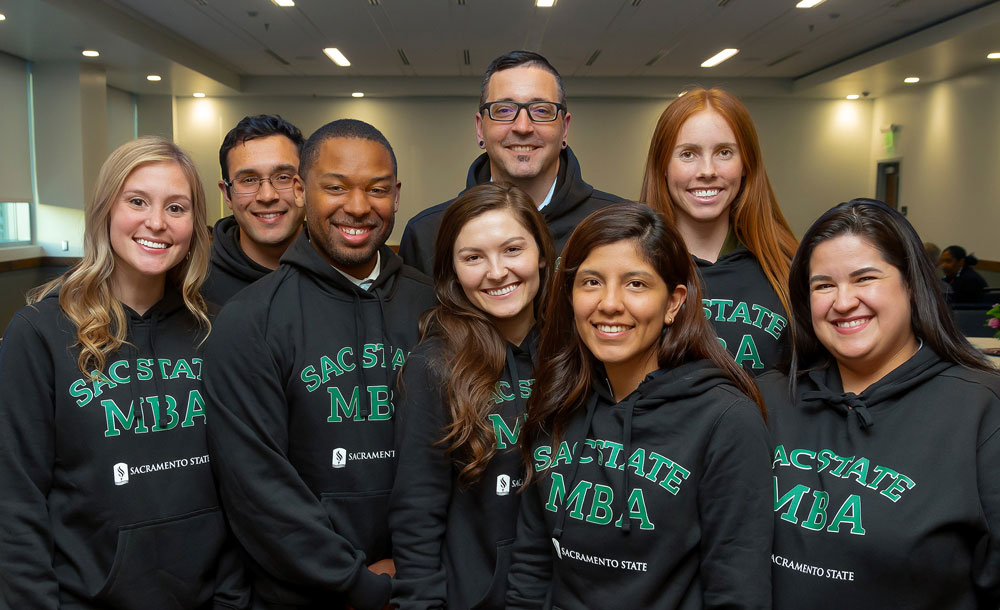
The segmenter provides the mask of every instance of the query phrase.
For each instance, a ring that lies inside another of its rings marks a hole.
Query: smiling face
[[[293,189],[276,190],[270,181],[263,181],[255,194],[239,194],[220,181],[219,186],[227,203],[240,227],[240,244],[245,253],[260,264],[265,257],[259,250],[276,249],[283,251],[294,240],[301,228],[305,210],[296,204]],[[282,175],[294,175],[298,172],[299,156],[297,147],[289,138],[282,135],[272,135],[237,143],[227,154],[230,181],[238,181],[249,177],[266,178],[276,178]]]
[[[130,173],[110,210],[109,221],[109,236],[115,259],[113,282],[127,290],[136,287],[148,286],[150,282],[163,284],[167,272],[182,261],[188,252],[194,228],[193,202],[191,185],[179,164],[171,161],[147,163],[139,166]]]
[[[628,240],[595,247],[577,269],[573,284],[572,301],[576,328],[581,339],[596,359],[604,363],[610,378],[618,376],[638,381],[659,367],[656,355],[661,331],[677,314],[686,296],[686,288],[680,284],[671,291],[656,270],[639,253],[633,241]]]
[[[848,374],[877,380],[907,360],[917,350],[917,342],[911,326],[910,295],[899,270],[884,260],[880,252],[866,240],[856,235],[846,234],[824,241],[815,247],[809,262],[810,305],[813,328],[818,340],[838,361],[847,390]]]
[[[400,184],[396,179],[390,154],[382,144],[367,139],[334,137],[323,141],[316,158],[308,171],[305,183],[296,181],[296,196],[305,198],[306,214],[310,240],[315,248],[331,265],[356,278],[364,278],[374,269],[377,251],[391,234],[399,201]]]
[[[556,179],[562,143],[568,135],[570,116],[561,112],[556,120],[551,122],[532,122],[524,108],[513,122],[493,121],[486,112],[476,114],[476,128],[479,139],[484,141],[486,150],[490,160],[491,174],[495,181],[512,183],[523,187],[537,180],[549,185]],[[535,101],[560,102],[559,90],[555,76],[546,70],[529,64],[496,72],[491,77],[487,87],[486,102],[513,101],[525,103]]]
[[[468,221],[457,234],[453,249],[453,264],[456,275],[464,293],[471,303],[489,317],[508,341],[519,343],[534,322],[533,301],[539,289],[540,251],[530,231],[520,223],[512,211],[501,209],[483,213]]]
[[[682,225],[690,223],[728,223],[729,210],[741,187],[744,169],[734,133],[722,115],[711,109],[692,114],[681,126],[666,168],[668,192],[673,203],[678,223]]]

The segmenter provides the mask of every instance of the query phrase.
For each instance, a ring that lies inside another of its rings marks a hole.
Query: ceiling
[[[111,85],[136,93],[187,95],[199,90],[211,95],[346,95],[360,89],[370,96],[471,95],[490,59],[509,50],[523,48],[541,52],[562,72],[571,96],[669,96],[693,84],[726,86],[743,95],[829,97],[866,92],[873,98],[900,89],[904,76],[919,75],[922,85],[966,73],[988,65],[987,52],[1000,51],[1000,1],[966,0],[828,0],[812,9],[795,8],[796,0],[558,0],[554,8],[537,8],[532,0],[297,0],[293,8],[280,8],[270,0],[0,0],[0,51],[33,61],[88,61],[104,67]],[[735,57],[713,68],[700,68],[700,62],[729,46],[741,50]],[[353,64],[338,68],[321,50],[332,46],[341,49]],[[97,48],[101,56],[90,60],[80,56],[82,49]],[[145,81],[150,72],[164,76],[158,84]]]

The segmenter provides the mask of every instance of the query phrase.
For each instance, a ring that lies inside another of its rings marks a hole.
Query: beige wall
[[[247,114],[277,113],[299,126],[306,135],[332,119],[348,117],[368,121],[383,131],[395,148],[403,188],[397,226],[389,243],[398,243],[406,220],[424,208],[450,198],[464,187],[468,165],[480,152],[475,143],[474,116],[476,98],[361,99],[244,97],[204,99],[176,98],[174,131],[177,143],[192,153],[210,198],[209,218],[213,221],[227,212],[216,185],[219,179],[218,148],[226,132]],[[754,99],[746,101],[756,121],[769,174],[780,202],[796,233],[801,233],[817,215],[835,203],[853,197],[871,195],[870,177],[875,171],[870,158],[871,103],[796,99]],[[580,159],[585,179],[596,187],[629,198],[637,198],[650,137],[657,118],[669,100],[592,98],[571,100],[570,144]]]
[[[871,152],[873,159],[896,158],[900,160],[900,202],[908,207],[908,217],[925,241],[933,241],[941,247],[959,244],[983,259],[1000,260],[1000,115],[1000,65],[987,68],[961,77],[883,97],[874,102]],[[893,153],[886,153],[879,128],[891,124],[899,125]]]

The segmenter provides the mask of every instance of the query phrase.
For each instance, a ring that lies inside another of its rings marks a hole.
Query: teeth
[[[867,322],[867,319],[859,319],[846,322],[839,322],[835,324],[840,328],[851,328],[859,326]]]
[[[349,235],[361,235],[366,233],[370,230],[368,228],[358,227],[340,227],[343,232]]]
[[[623,332],[629,328],[629,327],[622,325],[609,325],[597,324],[598,331],[612,333]]]
[[[137,238],[135,241],[141,245],[151,248],[158,249],[164,249],[168,247],[168,245],[163,243],[155,242],[140,238]]]
[[[502,296],[510,293],[518,287],[520,283],[516,283],[502,288],[491,290],[485,290],[486,293],[491,296]]]
[[[271,213],[260,213],[254,214],[258,217],[264,219],[271,219],[279,217],[282,214],[279,212],[273,212]]]
[[[511,149],[516,152],[531,152],[534,148],[533,146],[521,145],[517,145],[515,146],[511,146]]]
[[[717,195],[721,189],[716,188],[714,189],[697,189],[693,191],[694,195],[698,197],[711,197]]]

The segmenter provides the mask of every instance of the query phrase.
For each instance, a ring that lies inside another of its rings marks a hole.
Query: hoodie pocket
[[[514,539],[498,541],[496,548],[497,554],[495,567],[489,587],[482,599],[473,606],[473,610],[500,609],[505,607],[505,596],[507,588],[507,577],[511,562],[511,555]]]
[[[391,556],[391,544],[388,523],[388,506],[391,490],[377,490],[379,491],[327,493],[321,494],[321,501],[329,516],[334,529],[338,534],[346,539],[357,549],[365,552],[367,565]]]
[[[179,610],[199,607],[210,599],[214,590],[216,566],[225,536],[225,524],[218,506],[173,517],[126,526],[119,528],[116,552],[107,580],[95,598],[117,608],[143,608],[147,610]]]

